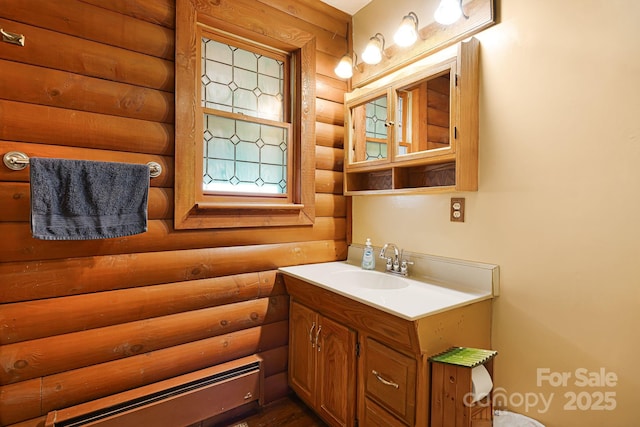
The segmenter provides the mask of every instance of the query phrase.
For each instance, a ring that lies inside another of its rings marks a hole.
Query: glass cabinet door
[[[350,148],[348,163],[386,161],[389,157],[390,137],[391,125],[389,121],[389,102],[387,94],[384,94],[355,105],[349,108],[350,120],[349,138]]]
[[[395,90],[397,105],[395,121],[396,137],[396,156],[399,161],[402,156],[436,150],[447,149],[451,147],[452,112],[452,75],[455,80],[455,75],[450,68],[441,73],[433,75]]]

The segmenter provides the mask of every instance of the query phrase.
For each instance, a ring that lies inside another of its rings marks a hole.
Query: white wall
[[[535,0],[498,0],[500,23],[476,36],[481,41],[480,152],[479,192],[456,194],[466,197],[466,223],[449,223],[449,200],[454,194],[405,196],[358,196],[353,198],[353,242],[362,243],[370,236],[376,246],[392,241],[411,251],[500,264],[502,295],[494,302],[493,347],[497,350],[495,386],[511,410],[536,418],[549,427],[580,426],[629,427],[639,425],[640,367],[640,26],[640,3],[632,0]],[[576,369],[598,374],[601,368],[617,376],[616,385],[589,387],[576,384]],[[566,385],[550,386],[547,380],[538,385],[537,370],[547,368],[551,373],[570,372]],[[598,410],[587,405],[599,403],[614,410]],[[534,407],[534,397],[552,401],[546,408],[540,399]],[[529,408],[520,398],[529,398]],[[599,401],[606,391],[608,400]]]

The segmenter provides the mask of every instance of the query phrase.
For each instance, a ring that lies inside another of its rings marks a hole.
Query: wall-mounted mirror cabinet
[[[345,101],[345,139],[347,143],[345,167],[345,195],[392,192],[477,191],[478,97],[478,40],[471,39],[432,56],[346,95]]]

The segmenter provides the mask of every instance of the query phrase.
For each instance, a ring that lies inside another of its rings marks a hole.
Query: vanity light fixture
[[[462,9],[462,0],[441,0],[439,5],[434,14],[434,19],[439,23],[444,25],[448,25],[452,24],[458,20],[462,16],[469,20],[469,16],[465,15]]]
[[[353,72],[354,64],[351,56],[347,53],[342,57],[337,65],[334,70],[334,73],[339,77],[343,79],[348,79],[353,76]],[[357,57],[356,60],[357,63]]]
[[[368,64],[373,65],[378,64],[382,60],[382,56],[384,52],[385,45],[385,41],[384,37],[381,33],[377,33],[372,37],[370,38],[368,43],[366,47],[361,56],[363,61]]]
[[[418,16],[414,12],[410,12],[405,16],[403,18],[400,26],[394,35],[394,40],[395,44],[401,47],[407,47],[413,45],[419,37],[418,20]]]

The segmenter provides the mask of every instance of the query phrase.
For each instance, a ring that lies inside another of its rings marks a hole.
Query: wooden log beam
[[[72,296],[5,304],[0,311],[0,345],[4,345],[80,331],[99,328],[146,319],[266,297],[286,295],[281,279],[274,270],[262,272],[188,281]]]
[[[316,196],[316,216],[319,217],[328,216],[337,218],[342,217],[346,217],[346,197],[338,194],[328,194],[318,193]],[[347,228],[349,224],[347,220]]]
[[[0,222],[28,222],[30,213],[30,189],[28,183],[17,182],[0,182],[0,204],[3,208],[0,212]],[[149,193],[148,212],[149,220],[168,220],[173,218],[173,190],[169,188],[159,188],[151,187]],[[315,197],[316,209],[316,221],[322,221],[319,217],[329,217],[340,218],[346,216],[345,203],[345,197],[339,194],[317,193]]]
[[[0,67],[3,71],[3,77],[0,81],[0,91],[3,95],[3,99],[28,103],[132,118],[173,124],[175,114],[174,110],[173,93],[81,75],[65,71],[60,71],[42,67],[0,60]]]
[[[10,241],[21,242],[21,246],[15,245],[0,245],[0,259],[7,262],[69,258],[103,255],[163,251],[169,251],[264,243],[269,244],[296,241],[338,240],[343,238],[346,222],[344,218],[319,217],[313,226],[295,226],[284,228],[270,228],[258,230],[245,229],[241,230],[233,229],[198,231],[184,231],[176,232],[173,228],[173,222],[169,220],[148,220],[148,229],[145,233],[113,239],[76,241],[55,240],[57,241],[34,239],[31,235],[29,223],[0,222],[0,234]]]
[[[0,222],[28,222],[30,217],[30,187],[28,183],[18,182],[0,182],[0,204],[2,208],[0,211]],[[173,190],[169,188],[159,188],[153,187],[149,189],[148,206],[148,219],[152,221],[155,220],[167,220],[173,218]]]
[[[151,161],[160,164],[163,170],[161,175],[150,180],[150,186],[173,188],[174,176],[174,162],[173,157],[163,155],[106,150],[68,146],[48,145],[39,140],[37,144],[0,140],[1,151],[0,157],[9,151],[17,151],[25,153],[28,157],[37,157],[60,158],[97,161],[107,161],[145,164]],[[29,168],[15,171],[1,165],[0,170],[0,181],[29,182]],[[78,135],[78,143],[81,143],[81,139]]]
[[[335,54],[330,54],[322,52],[317,52],[316,57],[316,74],[319,75],[335,78],[335,74],[334,70],[340,59],[347,52],[347,48],[345,50],[339,53]]]
[[[267,5],[256,6],[256,0],[217,0],[213,2],[191,1],[197,12],[199,21],[227,31],[231,30],[235,34],[239,34],[243,31],[248,35],[257,33],[260,37],[264,36],[274,41],[274,47],[285,47],[276,45],[276,40],[283,41],[288,40],[290,45],[298,45],[304,44],[311,39],[315,39],[316,49],[321,52],[340,57],[346,50],[346,39],[339,37],[334,37],[334,32],[305,21],[289,14]],[[233,22],[233,28],[228,24]],[[278,25],[274,26],[275,21]]]
[[[256,354],[263,359],[263,364],[265,377],[264,394],[265,403],[271,402],[287,395],[290,391],[288,385],[286,368],[287,350],[288,346],[284,346]],[[46,416],[41,416],[10,425],[10,427],[43,427]],[[224,414],[225,420],[229,420],[247,413],[256,408],[239,408],[238,412],[231,411]],[[276,363],[279,365],[277,370],[272,369]],[[218,423],[206,423],[206,425],[218,425]],[[212,418],[211,421],[215,419],[218,420],[218,418]],[[223,418],[219,418],[221,422]],[[2,419],[0,413],[0,420]]]
[[[109,44],[103,44],[33,26],[10,20],[0,18],[0,28],[11,28],[13,33],[28,34],[28,43],[19,49],[12,49],[5,44],[0,44],[0,56],[7,60],[70,72],[125,83],[172,92],[174,91],[174,61],[135,52]],[[13,9],[12,0],[3,0],[4,3],[12,3],[11,7],[2,7],[3,13],[5,9]]]
[[[24,301],[128,288],[270,270],[285,266],[332,261],[346,259],[347,246],[345,241],[322,240],[317,241],[195,249],[179,251],[166,251],[147,253],[110,255],[56,260],[0,263],[0,275],[3,279],[3,285],[0,289],[0,303]]]
[[[316,76],[316,96],[326,100],[343,104],[344,102],[344,95],[347,90],[347,85],[345,81],[330,76],[320,75],[320,74]]]
[[[108,3],[103,0],[82,0],[80,1],[107,9],[145,21],[164,26],[171,29],[175,28],[175,0],[110,0]]]
[[[327,123],[320,122],[316,122],[316,144],[328,147],[340,148],[344,148],[344,127]]]
[[[93,365],[126,358],[134,355],[147,353],[271,323],[283,321],[288,318],[289,299],[287,295],[256,299],[158,317],[100,328],[59,335],[12,344],[4,345],[0,357],[0,384],[9,384],[77,369]],[[43,324],[42,329],[47,330],[47,326]]]
[[[333,33],[335,37],[339,37],[343,39],[347,38],[348,25],[346,21],[335,18],[342,14],[335,9],[324,8],[323,10],[316,5],[306,4],[302,1],[280,0],[259,0],[260,2],[278,10],[300,19],[306,22]]]
[[[13,384],[0,386],[0,425],[5,426],[42,415],[40,406],[41,400],[42,380],[40,378]]]
[[[35,143],[80,147],[90,147],[98,149],[164,155],[173,155],[174,143],[174,125],[113,116],[17,102],[0,100],[0,113],[3,117],[3,125],[0,129],[0,140],[16,140]],[[42,126],[43,120],[56,123],[56,127]]]
[[[145,385],[172,377],[285,345],[288,340],[288,321],[283,321],[227,334],[165,349],[74,370],[38,379],[0,386],[0,420],[4,425],[27,420],[43,415],[52,410],[63,408]]]
[[[3,10],[3,17],[27,24],[41,27],[46,23],[46,29],[62,34],[66,34],[100,43],[118,46],[131,51],[138,52],[170,60],[174,58],[174,31],[169,29],[86,3],[76,0],[68,0],[58,3],[47,0],[34,0],[16,3],[10,0],[0,0],[0,10]]]
[[[334,125],[343,126],[344,124],[344,104],[317,98],[316,101],[316,117],[317,121],[318,121]]]
[[[343,194],[343,176],[342,172],[330,171],[316,170],[316,193]]]
[[[343,171],[344,155],[344,151],[338,148],[326,147],[318,145],[316,147],[316,169],[338,171]]]

